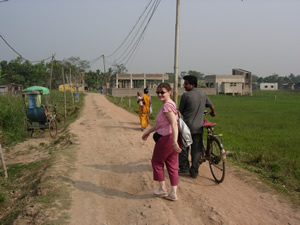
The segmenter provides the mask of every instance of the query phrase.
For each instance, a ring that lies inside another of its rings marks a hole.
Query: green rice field
[[[280,190],[296,194],[299,198],[300,186],[300,93],[295,92],[275,91],[255,91],[252,96],[231,96],[225,95],[209,96],[215,105],[216,117],[207,116],[207,119],[217,123],[215,129],[216,133],[223,133],[222,141],[228,154],[228,160],[240,166],[248,169],[258,174],[268,182],[274,184]],[[111,100],[132,112],[137,113],[139,108],[136,102],[136,97],[131,97],[131,107],[129,107],[129,98],[118,98],[110,97]],[[157,97],[152,97],[153,109],[153,114],[150,118],[154,119],[160,108],[161,104]]]

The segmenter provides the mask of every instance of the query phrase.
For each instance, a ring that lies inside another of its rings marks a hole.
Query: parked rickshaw
[[[50,112],[50,106],[48,103],[49,89],[45,87],[37,86],[33,86],[23,90],[22,94],[24,99],[26,116],[24,124],[24,129],[26,136],[32,137],[35,129],[40,129],[42,130],[49,129],[50,136],[53,138],[57,135],[57,120],[56,105],[54,108],[54,112]]]

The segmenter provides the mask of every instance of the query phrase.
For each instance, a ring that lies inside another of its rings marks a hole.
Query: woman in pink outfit
[[[176,104],[170,99],[171,93],[171,86],[167,83],[161,83],[157,88],[156,92],[160,100],[163,104],[161,109],[156,118],[156,124],[144,133],[142,138],[145,142],[151,133],[155,131],[153,137],[156,142],[151,162],[152,162],[153,172],[153,180],[158,181],[160,186],[158,190],[154,190],[154,194],[157,196],[165,197],[166,199],[174,201],[178,199],[177,195],[178,177],[178,155],[181,151],[180,147],[178,143],[178,127],[177,123],[178,117],[177,113]],[[169,193],[165,183],[164,172],[164,166],[165,164],[168,172],[171,185],[171,189]]]

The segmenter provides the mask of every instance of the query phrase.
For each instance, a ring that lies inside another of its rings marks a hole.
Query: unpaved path
[[[173,202],[152,196],[152,191],[157,188],[157,184],[152,181],[152,170],[150,161],[154,144],[150,137],[145,143],[141,138],[142,133],[139,129],[138,116],[131,114],[107,101],[104,96],[89,93],[86,97],[84,110],[82,116],[70,127],[72,132],[77,136],[77,147],[78,157],[75,163],[76,171],[65,181],[72,184],[72,205],[69,211],[70,219],[70,224],[82,225],[97,224],[107,224],[111,225],[124,224],[166,224],[177,225],[222,224],[300,224],[300,217],[299,210],[293,209],[284,201],[267,187],[259,182],[255,177],[247,172],[229,165],[225,180],[222,184],[217,185],[213,180],[207,165],[200,165],[200,175],[196,180],[188,177],[180,177],[178,192],[179,201]]]

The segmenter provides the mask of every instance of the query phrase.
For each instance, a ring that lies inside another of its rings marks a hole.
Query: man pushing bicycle
[[[191,156],[192,162],[190,167],[188,157],[189,152],[185,148],[179,155],[179,174],[185,174],[189,173],[192,178],[197,178],[198,174],[198,170],[200,165],[199,161],[201,156],[203,144],[203,114],[207,106],[211,109],[210,115],[214,117],[216,115],[213,104],[204,91],[200,89],[197,89],[197,78],[191,75],[183,76],[184,82],[184,87],[187,92],[182,95],[179,108],[180,113],[183,115],[184,122],[186,123],[190,130],[192,135],[193,143],[191,147]]]

